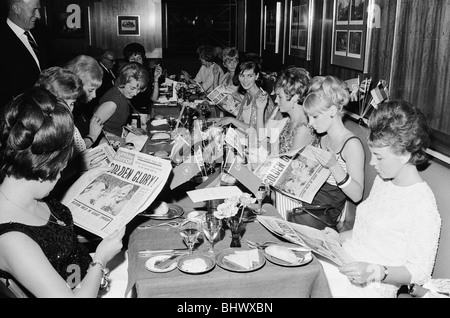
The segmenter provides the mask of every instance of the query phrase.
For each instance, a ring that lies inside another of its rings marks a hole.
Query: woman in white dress
[[[322,261],[334,297],[396,297],[399,286],[413,283],[421,285],[430,279],[435,261],[440,233],[441,221],[433,192],[420,176],[417,166],[427,162],[425,151],[429,144],[428,129],[425,118],[419,109],[404,101],[399,100],[385,103],[374,110],[369,120],[369,133],[368,141],[372,156],[370,163],[378,173],[368,198],[358,205],[353,230],[340,233],[328,228],[322,231],[338,240],[354,262],[346,264],[339,269],[326,261]]]

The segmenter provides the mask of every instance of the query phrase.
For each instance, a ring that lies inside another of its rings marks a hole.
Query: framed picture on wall
[[[118,34],[120,36],[139,36],[140,34],[140,23],[139,16],[132,16],[128,15],[126,16],[117,16]]]
[[[331,62],[332,64],[349,68],[361,71],[364,69],[364,64],[366,32],[367,22],[366,9],[369,0],[334,0],[333,32]]]
[[[290,0],[289,3],[289,49],[288,54],[292,56],[304,58],[308,59],[308,51],[310,40],[310,32],[311,28],[310,23],[310,11],[311,9],[310,0]]]

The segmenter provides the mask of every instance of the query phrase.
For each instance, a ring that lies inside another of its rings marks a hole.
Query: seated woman
[[[304,110],[309,119],[309,124],[321,137],[318,146],[313,149],[317,161],[330,171],[330,176],[316,194],[311,204],[299,201],[289,200],[283,203],[285,211],[291,210],[295,207],[301,205],[307,207],[312,205],[317,206],[330,205],[335,208],[330,211],[329,223],[337,223],[348,198],[357,204],[362,199],[364,183],[364,168],[365,156],[362,143],[354,134],[345,127],[342,120],[343,108],[349,101],[349,93],[344,82],[332,76],[325,77],[314,77],[311,81],[307,96],[303,103]],[[296,222],[293,217],[291,221]]]
[[[259,128],[263,128],[268,119],[274,117],[279,113],[275,107],[274,103],[268,96],[267,92],[263,91],[258,84],[258,80],[260,79],[260,69],[258,64],[251,60],[247,60],[240,63],[238,67],[237,67],[240,86],[245,90],[245,94],[236,118],[232,117],[223,117],[218,120],[218,126],[225,126],[231,124],[243,131],[247,131],[247,129],[252,128],[258,132]],[[264,114],[261,116],[257,116],[258,111],[259,112]]]
[[[84,94],[82,81],[76,74],[69,70],[59,67],[51,67],[42,71],[35,85],[36,87],[40,87],[48,90],[55,96],[63,100],[72,113],[74,109],[75,102]],[[98,138],[102,131],[102,125],[100,122],[99,118],[93,117],[90,122],[89,133],[84,139],[82,136],[77,127],[75,127],[74,134],[75,150],[76,154],[81,154],[91,147]]]
[[[88,148],[96,141],[91,139],[94,137],[89,135],[91,127],[90,126],[92,120],[97,121],[97,119],[93,119],[92,115],[94,108],[98,105],[93,105],[92,103],[97,96],[97,89],[101,86],[103,77],[103,70],[96,59],[90,56],[84,55],[80,55],[67,62],[64,68],[69,70],[76,74],[81,79],[83,86],[83,91],[84,93],[78,100],[73,111],[75,123],[84,139],[85,137]]]
[[[129,43],[123,50],[123,55],[126,62],[135,62],[140,64],[144,66],[149,75],[148,83],[152,83],[152,87],[147,87],[139,92],[139,93],[130,100],[132,106],[139,112],[149,114],[153,119],[153,103],[157,101],[159,96],[159,79],[162,74],[162,70],[161,66],[157,65],[151,65],[151,64],[146,57],[146,53],[145,49],[141,44],[137,43]]]
[[[222,56],[223,64],[227,70],[219,79],[219,85],[222,85],[225,92],[229,95],[220,105],[225,111],[234,116],[236,116],[238,112],[240,103],[242,102],[242,96],[238,92],[239,85],[239,81],[235,73],[236,68],[239,63],[239,53],[236,48],[226,47],[228,48],[223,49]]]
[[[101,284],[105,279],[106,265],[121,249],[125,228],[114,233],[100,242],[92,259],[86,248],[78,242],[74,230],[73,218],[69,209],[55,200],[48,199],[47,195],[55,186],[73,151],[73,138],[74,126],[72,114],[66,106],[49,92],[38,87],[19,96],[5,107],[0,123],[0,155],[2,159],[0,170],[0,256],[0,276],[9,279],[14,279],[34,297],[97,297]]]
[[[426,163],[426,150],[429,144],[429,132],[425,117],[419,109],[402,100],[394,100],[383,104],[373,111],[369,119],[369,132],[368,141],[372,157],[370,163],[378,173],[368,198],[357,206],[356,218],[353,229],[342,233],[326,228],[324,232],[340,242],[343,248],[354,261],[339,268],[324,260],[320,262],[323,264],[333,297],[397,297],[397,292],[400,286],[412,283],[422,285],[430,279],[434,264],[439,240],[441,221],[433,192],[420,176],[416,166]]]
[[[104,130],[106,134],[111,134],[120,137],[122,134],[122,127],[128,123],[131,113],[130,102],[128,102],[142,90],[145,90],[148,82],[148,73],[141,64],[132,62],[123,65],[119,71],[114,87],[107,91],[100,100],[100,104],[93,114],[100,119],[101,123],[104,124]]]
[[[216,88],[219,84],[219,78],[223,76],[223,71],[221,67],[214,62],[215,58],[214,49],[212,46],[206,45],[201,45],[197,50],[201,66],[199,70],[194,79],[197,82],[201,85],[205,93],[208,94]]]
[[[286,124],[282,127],[278,136],[278,144],[272,143],[271,154],[282,154],[295,149],[299,149],[314,142],[317,137],[313,130],[308,124],[308,120],[303,108],[303,103],[308,90],[311,78],[309,72],[302,68],[295,67],[291,67],[281,71],[275,83],[275,90],[276,96],[275,103],[279,108],[281,113],[287,114],[287,119]]]

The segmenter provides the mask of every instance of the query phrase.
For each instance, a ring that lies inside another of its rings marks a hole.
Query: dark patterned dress
[[[55,200],[45,200],[51,212],[56,216],[49,215],[51,221],[42,226],[31,226],[13,222],[0,224],[0,236],[9,232],[20,232],[27,235],[39,245],[51,264],[66,282],[73,283],[74,265],[78,265],[79,271],[82,280],[86,274],[92,259],[87,248],[78,241],[74,229],[72,214],[66,206]],[[9,279],[12,277],[8,273],[0,270],[0,277]],[[67,226],[62,226],[55,224],[56,220],[55,217],[64,222]]]

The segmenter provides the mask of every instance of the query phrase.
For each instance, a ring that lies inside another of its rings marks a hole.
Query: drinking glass
[[[209,249],[207,250],[207,254],[214,255],[214,242],[218,235],[220,231],[222,223],[220,219],[216,218],[214,215],[207,213],[205,216],[204,220],[202,222],[202,228],[204,236],[206,239],[210,244]]]
[[[201,225],[199,221],[192,219],[186,219],[180,226],[179,230],[181,235],[189,249],[189,254],[193,254],[193,248],[198,236],[199,236],[201,229]]]
[[[266,211],[263,209],[262,208],[262,203],[265,197],[266,197],[270,190],[270,188],[268,185],[264,184],[262,184],[258,189],[257,193],[256,194],[256,198],[258,201],[258,209],[253,212],[256,214],[260,214]]]

